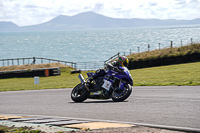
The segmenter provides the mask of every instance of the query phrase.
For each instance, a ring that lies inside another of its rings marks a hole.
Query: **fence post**
[[[159,51],[160,49],[160,42],[159,44]]]
[[[171,48],[173,48],[173,42],[171,40]]]
[[[76,69],[76,63],[73,63],[72,61],[72,67]]]
[[[131,53],[131,48],[130,50],[130,55]]]
[[[191,44],[193,44],[193,39],[191,37]]]
[[[138,47],[138,54],[140,51],[140,47]]]
[[[181,41],[181,47],[182,45],[182,39]]]
[[[148,51],[150,51],[150,45],[148,43]]]

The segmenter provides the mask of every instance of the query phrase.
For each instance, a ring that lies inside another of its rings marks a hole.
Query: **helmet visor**
[[[128,67],[129,63],[128,59],[127,59],[124,61],[122,66],[124,67]]]

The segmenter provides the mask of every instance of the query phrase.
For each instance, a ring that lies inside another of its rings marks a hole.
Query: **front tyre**
[[[131,84],[125,84],[123,90],[116,89],[115,92],[114,90],[111,96],[112,100],[115,102],[120,102],[126,100],[130,95],[132,91],[132,89],[130,85]]]
[[[75,102],[82,102],[86,100],[87,98],[87,91],[85,87],[84,88],[84,84],[83,86],[81,83],[79,84],[73,88],[72,92],[71,93],[71,99]]]

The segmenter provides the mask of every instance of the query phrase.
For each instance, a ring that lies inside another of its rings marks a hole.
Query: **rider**
[[[128,67],[129,61],[127,57],[125,56],[121,56],[116,60],[118,61],[114,61],[112,62],[107,64],[105,68],[110,69],[108,70],[112,70],[118,72],[123,72],[123,69],[120,69],[120,67]],[[97,77],[105,75],[106,73],[105,69],[98,69],[93,76],[90,77],[90,81],[91,81]]]
[[[128,67],[129,61],[127,57],[125,56],[120,56],[117,61],[113,61],[112,63],[108,63],[106,67],[109,69],[111,69],[115,71],[120,71],[121,70],[120,67]]]

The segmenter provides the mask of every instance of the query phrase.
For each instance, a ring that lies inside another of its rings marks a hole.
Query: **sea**
[[[0,32],[0,59],[25,58],[36,57],[53,59],[74,62],[104,61],[111,57],[119,52],[121,56],[122,55],[129,55],[130,53],[134,53],[143,52],[148,50],[152,50],[166,48],[170,47],[172,40],[173,47],[177,47],[187,45],[193,43],[200,42],[200,25],[192,25],[188,26],[182,26],[160,27],[150,27],[136,28],[114,29],[106,29],[84,30],[58,31],[29,32]]]

